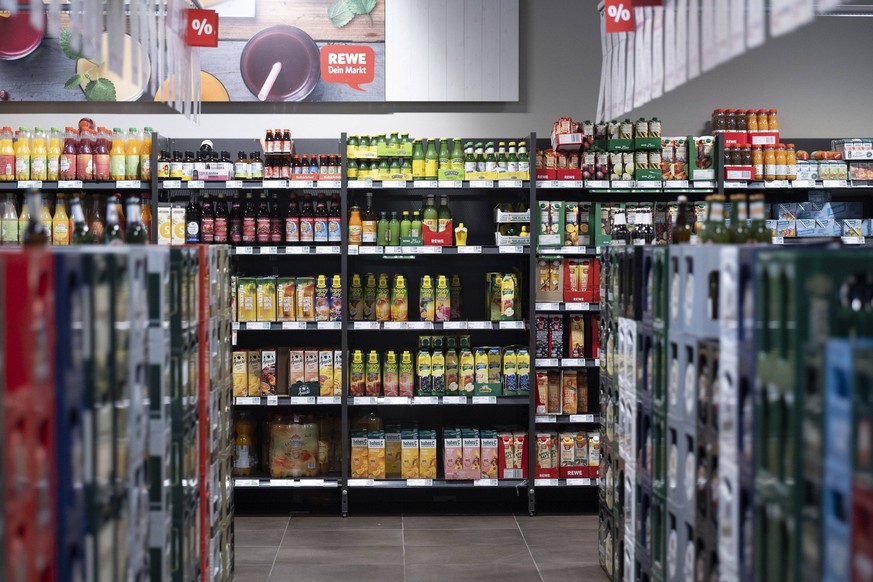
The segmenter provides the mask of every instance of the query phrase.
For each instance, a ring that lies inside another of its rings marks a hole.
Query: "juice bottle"
[[[94,148],[94,179],[98,181],[109,181],[111,178],[110,165],[110,155],[111,147],[109,130],[104,127],[98,127]]]
[[[49,235],[49,239],[51,239],[51,235],[53,231],[53,221],[51,212],[47,200],[43,199],[40,211],[40,217],[39,219],[42,223],[46,231]],[[51,240],[48,241],[51,243]]]
[[[0,181],[15,181],[15,152],[11,127],[5,126],[0,131]]]
[[[786,152],[786,176],[788,180],[793,181],[797,179],[797,161],[795,148],[794,144],[785,144]]]
[[[776,156],[774,146],[770,145],[766,145],[764,153],[764,172],[766,181],[772,181],[776,179]]]
[[[780,144],[776,146],[775,155],[776,164],[775,173],[775,180],[787,180],[786,151],[785,144]]]
[[[59,176],[59,180],[73,180],[77,179],[77,160],[79,143],[79,139],[78,131],[74,128],[69,126],[65,128],[65,134],[62,152],[60,157]]]
[[[141,207],[141,221],[146,233],[147,240],[151,241],[152,222],[153,218],[150,204],[147,200],[143,200]],[[226,236],[225,236],[225,240],[219,241],[217,239],[217,225],[216,228],[216,242],[226,243]],[[226,225],[225,227],[225,235],[226,235]],[[217,224],[217,217],[216,219],[216,226]]]
[[[14,196],[10,193],[7,196],[5,201],[0,204],[0,209],[3,209],[0,213],[0,244],[16,244],[19,240],[19,232],[18,217],[16,212]]]
[[[30,218],[29,210],[27,203],[24,203],[20,214],[18,218],[18,240],[23,242],[24,237]],[[11,133],[11,127],[10,130]]]
[[[435,180],[438,178],[439,160],[436,145],[434,140],[429,140],[425,151],[424,162],[424,178],[428,180]]]
[[[426,200],[426,202],[422,213],[424,226],[426,226],[430,229],[431,233],[438,233],[438,212],[435,203],[435,195],[429,195]]]
[[[423,180],[425,177],[425,162],[424,153],[420,139],[416,139],[413,144],[412,161],[412,174],[413,180]]]
[[[17,180],[30,180],[30,141],[31,137],[29,131],[22,127],[17,133],[17,138],[14,145],[15,157],[15,176]]]
[[[65,205],[63,197],[59,195],[56,201],[56,206],[54,216],[52,220],[52,244],[56,245],[65,246],[70,245],[70,231],[69,229],[70,219],[66,211]]]
[[[126,154],[125,169],[125,176],[127,180],[136,180],[140,179],[140,169],[141,159],[140,155],[142,150],[141,136],[136,128],[129,128],[129,132],[127,135]]]
[[[34,180],[47,180],[47,137],[45,131],[41,128],[35,128],[31,145],[31,178]]]
[[[49,139],[47,157],[47,180],[51,181],[55,181],[59,180],[60,170],[60,158],[63,148],[63,140],[61,132],[58,128],[51,128]]]
[[[140,171],[142,180],[151,180],[151,161],[152,139],[153,128],[149,127],[144,127],[142,138],[140,156]]]
[[[126,157],[125,136],[120,128],[113,128],[110,157],[110,176],[112,180],[124,180],[126,177],[125,169]]]
[[[94,171],[93,164],[93,130],[85,128],[80,131],[79,145],[76,160],[76,179],[85,181],[88,180],[93,180]]]

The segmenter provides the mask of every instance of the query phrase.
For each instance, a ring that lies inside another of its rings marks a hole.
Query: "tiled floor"
[[[608,580],[597,562],[597,516],[552,516],[502,515],[476,516],[404,516],[362,516],[345,518],[328,516],[282,517],[237,517],[235,521],[235,582],[295,581],[318,582],[353,580],[357,582],[419,582],[453,580],[469,582],[561,582],[572,580],[599,582]]]

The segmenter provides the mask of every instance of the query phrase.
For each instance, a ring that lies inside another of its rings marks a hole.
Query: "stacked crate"
[[[853,473],[852,479],[851,500],[844,503],[842,510],[832,509],[826,505],[825,519],[828,526],[835,518],[831,516],[836,512],[841,519],[851,514],[851,540],[850,545],[852,557],[850,571],[853,580],[869,580],[873,565],[873,461],[870,456],[873,445],[873,379],[873,348],[871,344],[873,334],[868,326],[866,330],[867,341],[862,345],[857,345],[853,351],[853,385],[852,394],[853,412],[851,422],[851,465]],[[830,529],[825,532],[826,536],[830,534]],[[869,309],[867,313],[868,319],[871,314]]]

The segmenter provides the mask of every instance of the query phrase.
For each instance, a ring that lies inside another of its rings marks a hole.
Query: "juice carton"
[[[231,275],[231,284],[230,288],[231,292],[231,312],[233,321],[239,321],[238,316],[238,292],[239,278],[235,275]]]
[[[353,429],[351,432],[351,478],[368,478],[369,471],[368,438],[367,431],[362,429]]]
[[[401,434],[401,478],[406,479],[419,478],[419,433],[417,429],[404,429]]]
[[[330,305],[329,290],[327,284],[326,277],[319,274],[315,288],[315,317],[316,321],[330,321]]]
[[[558,446],[559,450],[559,463],[561,468],[568,467],[574,467],[576,463],[575,448],[575,434],[573,433],[564,432],[559,434]]]
[[[416,364],[416,372],[418,383],[418,388],[417,395],[431,395],[433,390],[432,385],[432,362],[430,353],[427,349],[423,349],[418,352]]]
[[[385,452],[386,478],[401,478],[402,459],[401,438],[401,430],[399,425],[386,425],[385,434]]]
[[[304,349],[291,349],[289,353],[289,374],[288,378],[289,388],[293,385],[305,382]]]
[[[375,297],[375,320],[379,322],[384,322],[391,321],[391,308],[388,283],[388,276],[385,274],[380,274]]]
[[[498,273],[486,273],[487,307],[487,311],[490,321],[499,321],[501,318],[501,302],[502,276]]]
[[[445,365],[445,356],[441,350],[435,350],[431,357],[432,395],[443,396],[446,390]]]
[[[234,351],[232,355],[232,367],[233,397],[244,397],[248,395],[247,355],[247,351]]]
[[[261,375],[262,371],[261,364],[261,354],[260,350],[252,350],[247,352],[247,375],[248,373],[247,388],[248,396],[261,396]]]
[[[419,292],[419,308],[421,321],[434,321],[435,315],[435,291],[432,284],[431,278],[428,274],[422,277]]]
[[[368,473],[367,477],[371,479],[386,479],[386,444],[384,431],[380,430],[370,430],[367,435],[368,457]]]
[[[359,350],[355,350],[352,356],[349,372],[349,396],[364,396],[365,390],[365,366],[362,352]]]
[[[341,396],[343,392],[343,363],[342,350],[334,350],[334,356],[333,361],[334,365],[334,369],[333,396]]]
[[[584,322],[583,317],[578,315],[570,316],[570,356],[573,358],[585,358]]]
[[[238,285],[237,301],[238,305],[238,321],[243,322],[257,321],[257,294],[258,288],[257,279],[253,278],[238,278]]]
[[[379,354],[375,351],[370,351],[367,359],[365,375],[365,396],[382,396],[382,391],[381,366]]]
[[[462,348],[460,352],[459,365],[459,379],[458,386],[460,394],[466,396],[471,396],[474,392],[475,370],[475,359],[473,354],[469,348]]]
[[[368,321],[376,321],[376,279],[374,274],[368,273],[366,276],[366,284],[363,295],[363,320]]]
[[[548,408],[547,406],[549,389],[548,380],[548,373],[544,371],[536,371],[536,415],[544,415],[548,413]]]
[[[481,430],[480,449],[480,478],[485,479],[497,479],[499,474],[499,460],[498,437],[496,431],[490,430]]]
[[[587,372],[583,370],[579,370],[577,373],[577,414],[583,414],[588,412],[588,383]]]
[[[478,430],[474,429],[462,429],[463,463],[462,479],[479,479],[481,475],[480,448],[480,436]]]
[[[277,316],[276,303],[276,277],[266,277],[258,279],[257,292],[257,321],[270,322],[275,321]]]
[[[501,383],[501,371],[502,367],[501,358],[501,349],[498,347],[493,347],[488,349],[488,383]]]
[[[276,395],[276,350],[262,350],[261,355],[260,396]]]
[[[549,327],[549,358],[558,358],[562,357],[563,351],[563,316],[551,316],[548,323]]]
[[[340,275],[334,275],[330,286],[329,311],[329,317],[330,321],[340,321],[342,318],[342,310],[343,296],[342,285]]]
[[[310,383],[310,382],[315,383],[319,381],[319,352],[316,350],[305,350],[304,355],[304,374],[305,382]]]
[[[171,209],[171,225],[172,229],[171,242],[172,245],[185,245],[186,219],[185,207],[173,206]]]
[[[172,228],[171,207],[159,205],[157,209],[158,221],[158,245],[170,245],[172,242]]]
[[[579,246],[579,207],[577,202],[565,202],[565,223],[563,245],[568,246]]]
[[[549,353],[549,329],[547,316],[542,315],[537,315],[535,320],[536,348],[536,358],[547,358]]]
[[[450,292],[451,316],[451,320],[461,320],[463,311],[462,304],[462,286],[460,276],[456,274],[453,274],[451,279]]]
[[[281,277],[276,279],[277,309],[277,321],[294,321],[296,318],[296,280],[293,278],[287,278]]]
[[[453,395],[458,395],[459,391],[459,362],[457,353],[455,349],[448,349],[445,356],[446,382],[446,394]]]
[[[399,367],[399,380],[398,384],[399,392],[399,396],[411,397],[414,395],[415,377],[415,372],[411,352],[405,350],[401,355],[401,359]]]
[[[334,373],[333,350],[321,350],[318,357],[319,379],[320,388],[319,393],[320,396],[332,396],[334,392]]]
[[[579,432],[562,433],[559,437],[560,478],[585,478],[589,477],[588,458],[588,433],[579,431]]]
[[[389,351],[386,356],[384,364],[382,380],[383,382],[383,391],[385,396],[399,396],[399,375],[397,358],[395,351]]]
[[[480,384],[488,382],[488,352],[483,348],[476,348],[475,355],[475,371],[474,382]]]
[[[460,430],[455,428],[444,428],[443,433],[444,475],[446,480],[453,479],[462,479],[463,469],[463,448]]]
[[[577,375],[575,371],[569,370],[563,370],[562,395],[562,414],[577,414]]]
[[[440,275],[437,280],[437,285],[435,293],[435,318],[437,322],[443,322],[451,320],[451,303],[450,290],[445,276]]]
[[[589,477],[592,478],[599,478],[599,467],[601,455],[600,450],[600,435],[596,432],[592,432],[588,434],[588,455]]]
[[[419,477],[426,479],[433,479],[437,478],[437,438],[436,431],[432,430],[421,430],[419,441]]]
[[[352,321],[360,321],[364,319],[364,299],[363,295],[364,291],[362,285],[360,275],[356,274],[352,276],[352,283],[349,294],[349,319]]]
[[[518,389],[517,366],[517,356],[515,350],[511,349],[505,349],[503,356],[503,370],[504,394],[508,396],[513,396],[517,394]]]
[[[298,277],[296,282],[297,284],[297,306],[296,313],[297,321],[302,321],[311,322],[316,320],[315,297],[315,280],[311,277]]]
[[[551,233],[550,224],[550,202],[546,201],[539,201],[539,230],[539,235],[547,235]]]
[[[530,355],[528,349],[520,346],[517,353],[517,375],[518,395],[530,395]]]
[[[561,390],[560,373],[559,371],[548,371],[548,390],[547,413],[550,414],[561,414],[561,398],[562,394]]]
[[[501,283],[500,292],[501,301],[500,308],[500,320],[513,320],[517,319],[517,314],[515,309],[516,293],[516,283],[513,275],[509,274],[503,276]]]
[[[408,295],[408,290],[404,276],[398,275],[395,279],[391,294],[390,315],[392,321],[408,321],[409,304]]]

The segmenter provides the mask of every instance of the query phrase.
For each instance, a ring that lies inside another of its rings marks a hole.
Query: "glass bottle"
[[[373,206],[373,193],[366,193],[366,204],[361,217],[362,221],[362,245],[375,245],[377,237],[377,217],[376,212]]]
[[[65,203],[62,195],[58,195],[56,200],[55,211],[52,220],[52,244],[60,246],[66,246],[70,244],[70,237],[69,224],[70,220],[65,207]]]
[[[615,246],[625,246],[629,244],[630,240],[630,234],[627,227],[625,213],[622,211],[617,211],[613,217],[612,240],[611,244]]]
[[[435,180],[438,178],[439,158],[434,140],[428,140],[424,156],[424,179],[429,180]]]
[[[473,143],[467,142],[465,146],[464,166],[464,170],[465,174],[471,173],[478,171],[478,167],[474,151]]]
[[[88,128],[83,128],[80,133],[79,144],[77,156],[77,175],[76,179],[86,181],[94,179],[94,169],[93,158],[94,142],[93,137],[95,132]]]
[[[505,148],[505,142],[498,142],[497,165],[498,171],[502,170],[507,172],[508,164]]]
[[[764,151],[764,176],[766,181],[772,181],[776,179],[776,175],[777,167],[776,152],[773,145],[766,145]]]
[[[409,211],[402,211],[402,218],[400,222],[400,227],[399,236],[402,240],[402,238],[406,238],[410,236],[411,224],[410,218]],[[399,242],[396,244],[400,244]]]
[[[292,194],[285,216],[285,244],[295,244],[300,242],[300,236],[299,229],[300,217],[299,206],[296,194]]]
[[[735,194],[730,197],[731,205],[729,233],[730,237],[730,241],[736,244],[744,244],[748,242],[749,236],[749,228],[747,222],[748,212],[746,196],[743,194]]]
[[[283,238],[283,221],[279,209],[278,194],[274,191],[272,195],[270,210],[270,244],[276,244],[281,243]]]
[[[312,195],[306,192],[301,206],[300,225],[300,242],[305,243],[310,243],[314,242],[314,211],[311,196]]]
[[[388,245],[390,241],[388,238],[390,236],[388,228],[389,225],[386,211],[380,211],[380,218],[377,224],[377,239],[376,244],[381,246]]]
[[[26,199],[28,222],[21,239],[23,246],[44,246],[49,244],[51,239],[50,232],[41,216],[44,208],[48,208],[44,205],[40,191],[35,189],[31,189],[27,191]],[[22,215],[26,214],[22,211]]]
[[[678,198],[678,204],[677,221],[672,225],[671,238],[672,244],[686,244],[690,242],[691,232],[691,228],[688,222],[688,202],[686,196],[680,195]]]
[[[341,226],[341,202],[338,194],[332,194],[331,203],[328,218],[328,242],[335,243],[340,243],[342,239]]]
[[[237,180],[245,180],[251,178],[251,174],[249,162],[244,151],[238,152],[238,157],[234,164],[234,178]]]
[[[426,199],[425,204],[422,211],[423,225],[429,229],[431,233],[437,233],[439,226],[438,211],[435,205],[435,195],[429,195]]]
[[[490,173],[497,172],[497,159],[495,155],[493,142],[487,142],[485,148],[485,171]]]
[[[196,196],[192,193],[186,208],[186,244],[198,244],[201,240],[201,226],[200,222],[201,214],[201,210],[196,200]]]
[[[19,242],[19,226],[18,222],[19,218],[16,212],[15,201],[12,194],[8,192],[6,199],[3,203],[3,211],[0,217],[0,244],[15,244]]]
[[[93,241],[90,229],[85,218],[80,199],[78,197],[74,197],[71,202],[71,211],[73,224],[73,228],[71,240],[71,244],[78,245],[91,244]]]
[[[15,180],[15,150],[12,131],[10,126],[4,126],[0,131],[0,181],[6,182]]]
[[[519,162],[519,167],[518,169],[519,173],[523,175],[523,179],[529,179],[530,170],[529,159],[527,151],[526,142],[520,141],[518,145],[519,150],[518,156]]]
[[[238,245],[242,243],[243,223],[243,218],[241,205],[238,197],[236,195],[231,204],[231,208],[228,220],[228,234],[231,245]]]
[[[770,243],[773,239],[770,231],[767,227],[765,217],[765,211],[764,196],[761,194],[754,194],[749,197],[749,215],[751,222],[749,229],[749,239],[761,243]]]
[[[153,128],[149,127],[144,127],[141,136],[140,165],[140,178],[145,181],[151,180],[151,166],[152,140]]]
[[[786,163],[787,161],[785,144],[777,144],[775,151],[775,180],[787,180],[787,167]]]
[[[757,112],[757,123],[759,131],[770,131],[769,120],[767,111],[763,109],[759,109]]]
[[[267,198],[265,192],[261,192],[258,207],[256,218],[256,240],[258,244],[270,244],[270,215]]]
[[[273,153],[274,149],[274,135],[271,129],[267,129],[265,138],[264,143],[264,152],[268,155]]]
[[[246,192],[245,197],[245,204],[243,208],[241,241],[243,245],[254,245],[257,241],[257,236],[256,209],[253,198],[253,192]]]
[[[62,153],[60,158],[59,169],[59,180],[76,180],[78,172],[77,163],[78,159],[79,137],[78,133],[75,128],[69,126],[65,128],[65,135]]]
[[[764,171],[764,154],[762,146],[757,145],[752,147],[752,165],[754,168],[753,176],[755,180],[759,180],[763,181],[765,176]]]
[[[451,212],[448,206],[448,196],[444,194],[441,198],[441,203],[438,210],[437,229],[438,232],[443,232],[448,229],[450,224],[452,221],[452,217]]]
[[[104,235],[104,240],[105,244],[114,246],[123,244],[124,240],[124,231],[119,221],[118,208],[114,198],[110,197],[107,201],[106,220],[106,225]]]
[[[328,242],[328,208],[324,193],[319,193],[315,204],[315,208],[313,226],[313,241],[316,243],[323,243]]]
[[[362,227],[361,212],[359,206],[352,206],[350,210],[350,214],[348,227],[349,245],[352,246],[360,246],[362,243]]]
[[[249,175],[251,179],[264,179],[264,165],[259,152],[252,152],[250,157],[249,168]]]
[[[31,169],[31,154],[30,145],[31,137],[30,133],[26,128],[20,127],[16,134],[16,138],[14,146],[15,160],[15,176],[16,180],[29,180]]]
[[[797,161],[795,148],[794,144],[785,144],[786,158],[786,180],[793,181],[797,179]]]
[[[213,241],[217,244],[227,244],[229,241],[229,231],[228,210],[225,192],[220,192],[216,203],[214,228],[215,232]]]
[[[129,244],[149,244],[148,235],[142,223],[140,199],[134,196],[127,199],[127,212],[128,226],[125,241]]]
[[[352,135],[347,138],[346,152],[346,156],[349,161],[357,157],[358,145],[358,136]]]
[[[388,239],[391,245],[400,245],[400,223],[397,217],[397,212],[392,210],[392,215],[389,224],[389,235]]]
[[[151,204],[149,200],[143,198],[141,205],[141,221],[146,233],[147,240],[151,243],[152,225],[153,216],[151,209]]]
[[[200,220],[200,234],[201,242],[205,244],[211,244],[215,242],[215,215],[212,202],[207,193],[204,193],[201,205]],[[129,225],[128,230],[128,239],[129,237],[131,228]]]
[[[172,159],[170,163],[170,179],[182,179],[183,175],[183,165],[184,165],[182,153],[178,151],[174,151],[172,155]]]
[[[755,132],[759,130],[758,124],[758,120],[757,115],[755,110],[750,109],[746,111],[746,127],[747,131],[751,132]]]
[[[419,211],[413,211],[412,216],[412,220],[410,224],[409,236],[413,238],[422,238],[422,222]]]
[[[31,154],[31,180],[47,180],[47,139],[45,131],[38,127],[34,129],[30,150]]]
[[[769,131],[775,132],[779,130],[778,113],[776,109],[770,109],[767,116],[768,122]]]

